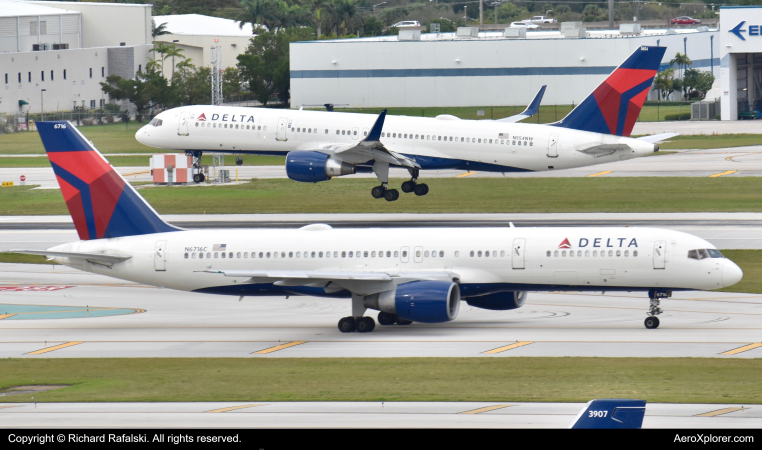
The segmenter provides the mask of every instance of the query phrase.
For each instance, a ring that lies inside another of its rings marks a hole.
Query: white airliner
[[[507,311],[523,306],[530,291],[647,291],[651,300],[645,324],[647,328],[659,327],[660,301],[674,290],[711,290],[731,285],[742,279],[742,270],[705,240],[680,232],[651,228],[444,228],[380,229],[336,229],[316,223],[299,229],[211,230],[183,230],[164,222],[150,205],[125,181],[70,122],[40,122],[36,124],[81,240],[42,251],[14,250],[22,253],[46,255],[63,264],[83,270],[150,285],[186,291],[240,296],[302,295],[351,298],[352,315],[341,319],[338,326],[342,332],[372,332],[376,322],[364,315],[367,309],[379,310],[378,319],[380,325],[447,322],[456,319],[462,299],[473,307]]]
[[[203,152],[213,152],[286,156],[286,172],[290,179],[302,182],[325,181],[337,176],[373,171],[381,183],[372,189],[372,197],[395,201],[399,196],[397,189],[388,189],[389,166],[407,168],[412,178],[402,184],[402,191],[425,196],[429,186],[418,181],[421,170],[453,169],[496,172],[519,172],[567,169],[641,157],[659,150],[657,143],[677,134],[669,133],[635,139],[629,137],[645,100],[664,53],[666,47],[640,47],[562,121],[546,125],[514,123],[537,112],[544,88],[522,114],[498,120],[462,120],[450,115],[427,118],[363,114],[200,105],[175,108],[161,113],[136,133],[139,142],[152,147],[183,151],[198,158]],[[203,175],[196,167],[193,180],[203,181]]]

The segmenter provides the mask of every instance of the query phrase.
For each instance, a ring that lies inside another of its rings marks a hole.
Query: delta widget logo
[[[201,113],[198,118],[197,121],[205,121],[207,120],[204,113]]]
[[[571,249],[572,247],[568,239],[569,238],[565,238],[563,242],[560,244],[558,248],[561,249]]]

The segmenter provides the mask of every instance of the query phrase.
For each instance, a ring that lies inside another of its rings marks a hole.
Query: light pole
[[[385,4],[388,2],[380,2],[382,3],[374,4],[373,7],[373,13],[375,16],[375,7],[378,6],[383,5],[381,4]]]
[[[47,89],[41,89],[41,109],[42,121],[44,121],[44,104],[43,100],[44,100],[43,96],[43,92],[47,91],[45,90]]]
[[[464,13],[465,25],[468,26],[468,20],[467,9],[467,5],[465,5],[464,8]]]
[[[174,77],[175,69],[175,57],[176,49],[173,49],[172,62],[172,78]],[[173,40],[172,43],[173,41],[173,47],[177,47],[174,44],[175,44],[180,41],[178,40]]]

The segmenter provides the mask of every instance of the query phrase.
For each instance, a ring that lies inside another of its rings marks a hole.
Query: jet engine
[[[516,291],[514,292],[499,292],[477,297],[467,298],[466,301],[469,305],[478,308],[492,310],[510,310],[519,308],[524,305],[527,295],[526,291]]]
[[[416,322],[429,323],[438,323],[447,322],[455,319],[458,313],[461,299],[458,285],[449,281],[414,281],[400,285],[394,290],[368,296],[364,300],[365,307],[396,315],[402,319]]]
[[[352,174],[356,173],[357,169],[355,165],[333,159],[326,154],[314,151],[292,151],[287,154],[286,161],[286,172],[288,177],[293,180],[301,182],[316,182],[329,180],[333,177]]]

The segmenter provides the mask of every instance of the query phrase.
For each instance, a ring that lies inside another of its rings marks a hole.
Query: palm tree
[[[178,57],[184,59],[186,58],[182,53],[184,50],[177,47],[176,43],[172,43],[172,45],[167,47],[167,50],[163,59],[165,60],[170,57],[173,57],[172,75],[173,79],[175,72],[174,57]]]
[[[273,30],[276,19],[275,12],[277,8],[276,3],[272,0],[245,0],[240,3],[244,10],[238,17],[239,27],[242,28],[247,23],[251,23],[253,27],[253,33],[256,34],[259,29],[263,26],[269,30]]]
[[[362,24],[362,18],[357,12],[355,0],[334,0],[335,16],[335,22],[334,29],[338,36],[338,26],[341,26],[342,30],[345,32],[353,33],[355,23],[361,26]]]
[[[167,22],[163,23],[158,26],[157,27],[153,18],[151,19],[152,31],[152,37],[154,37],[162,35],[170,34],[170,31],[166,30]]]
[[[288,28],[298,26],[303,24],[307,15],[309,13],[307,9],[298,4],[291,5],[283,0],[277,0],[275,15],[276,15],[279,28]]]
[[[309,7],[312,21],[316,25],[317,36],[318,40],[321,36],[322,24],[324,17],[323,12],[329,10],[330,6],[330,0],[307,0],[306,5]]]
[[[146,65],[146,72],[149,72],[153,70],[157,70],[161,67],[160,66],[159,60],[154,59],[149,57],[149,61]]]
[[[653,85],[659,94],[660,100],[663,95],[666,100],[668,95],[672,92],[673,88],[673,80],[674,70],[670,68],[658,73],[654,79]]]
[[[691,65],[692,63],[691,59],[685,54],[681,54],[679,51],[671,61],[670,59],[670,65],[677,64],[679,69],[681,70],[681,74],[680,78],[683,82],[684,69]]]
[[[164,55],[166,54],[170,47],[168,44],[160,42],[155,41],[153,42],[154,46],[155,47],[151,50],[154,54],[159,53],[161,62],[161,67],[162,75],[164,71],[163,68]]]

